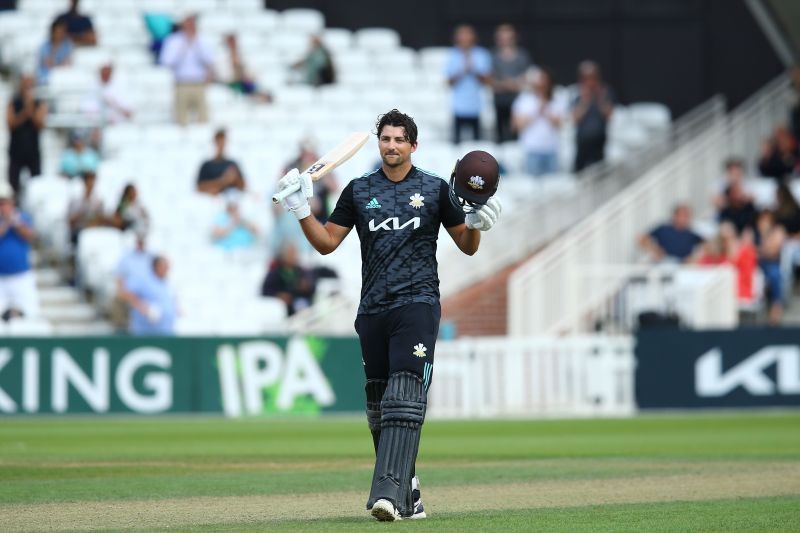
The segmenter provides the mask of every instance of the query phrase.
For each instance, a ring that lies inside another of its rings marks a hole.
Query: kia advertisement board
[[[722,407],[800,406],[800,329],[772,329],[744,328],[730,331],[703,331],[647,330],[637,334],[635,351],[637,363],[635,375],[636,400],[639,408],[697,408]]]

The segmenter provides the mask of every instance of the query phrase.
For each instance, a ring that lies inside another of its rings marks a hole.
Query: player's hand
[[[282,200],[285,208],[293,212],[299,221],[311,215],[311,209],[307,198],[313,197],[313,185],[310,175],[305,174],[301,175],[297,169],[293,168],[282,177],[278,184],[278,190],[281,191],[285,189],[297,189]]]
[[[465,224],[468,229],[477,229],[481,231],[489,231],[497,221],[502,210],[502,205],[498,199],[491,197],[486,204],[479,209],[468,213],[465,218]]]

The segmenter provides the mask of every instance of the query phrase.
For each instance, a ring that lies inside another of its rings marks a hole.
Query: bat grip
[[[279,191],[271,197],[274,204],[278,204],[288,196],[293,193],[301,189],[300,183],[298,182],[294,185],[286,188]]]

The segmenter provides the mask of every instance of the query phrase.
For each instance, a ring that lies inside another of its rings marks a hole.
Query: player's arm
[[[331,222],[322,225],[314,216],[309,215],[299,221],[304,234],[313,247],[322,255],[327,255],[335,250],[349,233],[352,228],[343,227]]]
[[[465,254],[470,256],[477,252],[480,242],[480,230],[474,229],[468,229],[465,224],[460,224],[456,226],[446,228],[451,237],[459,249]]]

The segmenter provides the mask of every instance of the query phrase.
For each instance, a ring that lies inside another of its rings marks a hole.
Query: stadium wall
[[[600,63],[608,80],[622,102],[658,101],[669,105],[673,116],[679,116],[716,94],[724,93],[730,106],[735,106],[784,70],[782,64],[742,0],[674,0],[669,2],[648,0],[531,0],[522,2],[515,0],[437,0],[407,0],[391,9],[376,10],[370,0],[335,2],[328,0],[267,0],[270,9],[313,7],[325,13],[327,26],[355,29],[373,26],[393,28],[401,34],[403,45],[415,48],[450,45],[452,28],[459,23],[472,23],[478,30],[482,44],[491,46],[494,27],[501,23],[512,21],[519,30],[521,43],[530,51],[534,62],[552,67],[558,83],[569,84],[575,80],[575,67],[579,61],[591,58]]]

